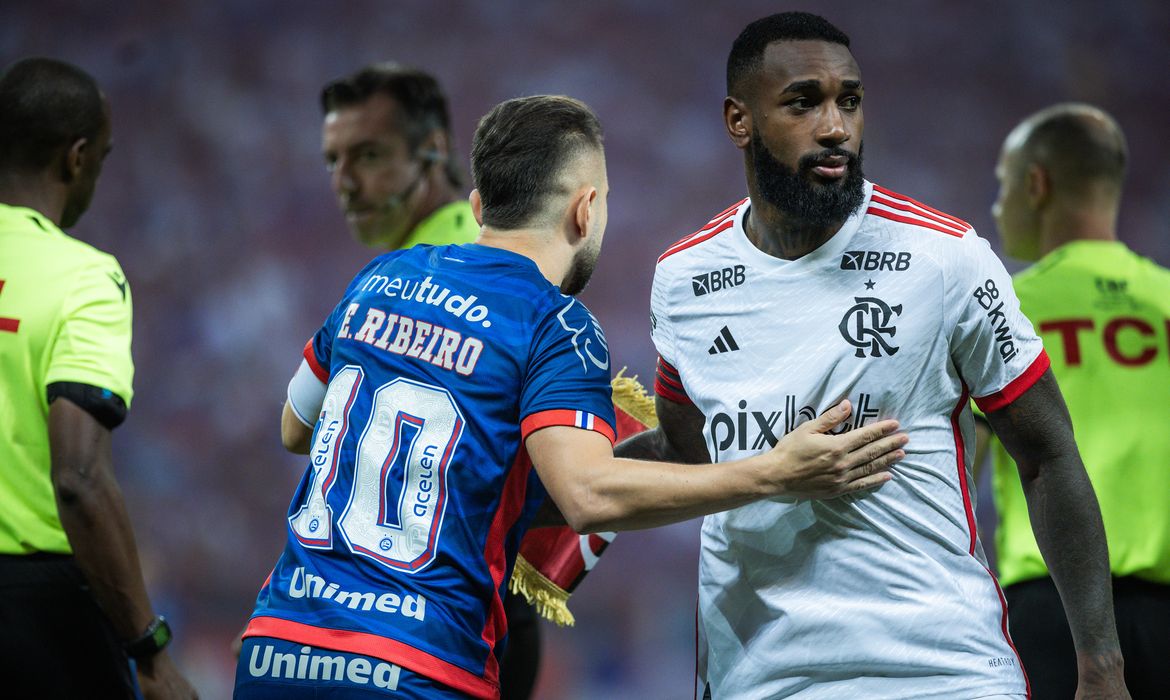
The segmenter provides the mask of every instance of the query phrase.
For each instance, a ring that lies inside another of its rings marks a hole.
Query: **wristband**
[[[138,660],[144,660],[152,657],[164,649],[170,642],[173,636],[170,626],[163,616],[157,615],[149,624],[143,634],[137,638],[124,644],[123,649],[129,657]]]

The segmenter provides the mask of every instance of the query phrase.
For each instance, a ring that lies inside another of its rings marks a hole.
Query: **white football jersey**
[[[867,182],[864,203],[833,237],[812,253],[791,261],[769,256],[749,242],[742,225],[751,203],[745,199],[721,213],[700,231],[672,245],[658,261],[652,293],[652,336],[662,358],[655,388],[669,400],[693,402],[706,417],[704,431],[711,459],[716,463],[761,453],[791,429],[848,397],[855,410],[844,430],[895,417],[910,437],[906,458],[893,468],[893,480],[875,491],[827,500],[770,499],[705,518],[699,576],[700,680],[709,683],[715,698],[969,698],[1026,693],[1026,681],[1007,633],[1006,605],[987,563],[976,531],[971,463],[974,433],[969,397],[988,410],[1000,409],[1029,388],[1049,366],[1039,339],[1019,308],[1008,274],[989,246],[964,222]]]

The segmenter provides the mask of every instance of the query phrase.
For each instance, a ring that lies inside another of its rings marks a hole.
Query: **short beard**
[[[560,286],[562,293],[571,296],[575,296],[584,290],[591,278],[596,266],[599,250],[587,246],[582,248],[575,253],[568,273]]]
[[[839,148],[830,148],[802,157],[794,170],[776,159],[764,144],[758,131],[753,126],[752,137],[749,144],[757,189],[762,198],[781,212],[797,227],[808,230],[823,230],[842,223],[860,206],[864,199],[864,176],[862,170],[863,144],[855,155]],[[814,181],[811,172],[819,160],[829,156],[841,156],[848,160],[846,177],[841,181],[824,184]]]

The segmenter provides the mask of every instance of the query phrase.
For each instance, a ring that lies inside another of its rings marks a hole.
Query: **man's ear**
[[[64,182],[71,183],[75,181],[81,174],[84,169],[85,158],[87,153],[89,144],[87,138],[82,137],[73,142],[65,151],[62,165],[61,175]]]
[[[449,145],[447,135],[442,129],[433,129],[426,138],[420,145],[418,152],[420,158],[429,163],[445,163],[449,157]]]
[[[1028,200],[1033,208],[1040,208],[1048,201],[1051,195],[1051,176],[1048,170],[1037,163],[1034,163],[1028,166],[1027,175],[1027,192]]]
[[[587,186],[580,189],[575,199],[574,216],[578,235],[580,239],[585,239],[592,232],[590,227],[595,221],[594,205],[598,197],[598,190],[592,186]]]
[[[724,118],[726,131],[734,145],[738,148],[743,149],[747,148],[751,137],[752,127],[750,111],[744,101],[738,98],[727,96],[724,101]]]
[[[483,227],[482,206],[482,199],[478,189],[473,189],[469,196],[469,202],[472,209],[474,218],[479,226]]]

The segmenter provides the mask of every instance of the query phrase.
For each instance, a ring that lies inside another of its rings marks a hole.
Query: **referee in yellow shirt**
[[[1071,415],[1079,449],[1100,503],[1108,543],[1116,617],[1125,667],[1126,684],[1134,698],[1170,698],[1170,433],[1166,403],[1170,388],[1170,271],[1137,255],[1115,237],[1127,152],[1125,139],[1117,123],[1103,111],[1084,104],[1065,104],[1048,108],[1024,120],[1006,139],[997,170],[1000,189],[994,212],[1006,254],[1036,263],[1013,279],[1022,310],[1040,331]],[[1000,576],[1009,605],[1010,632],[1029,676],[1035,700],[1072,698],[1076,690],[1077,668],[1073,643],[1056,590],[1033,536],[1018,472],[1001,445],[995,444],[993,482],[1000,523],[996,535]]]
[[[322,150],[331,185],[353,236],[360,242],[381,252],[412,247],[419,244],[438,245],[472,243],[480,232],[463,189],[463,176],[453,149],[446,98],[435,78],[423,71],[391,63],[374,64],[325,85],[320,98],[323,113]]]
[[[132,396],[131,299],[128,284],[116,259],[62,232],[77,221],[89,204],[111,143],[110,107],[93,78],[75,66],[48,58],[21,60],[0,74],[0,696],[26,698],[98,699],[135,697],[129,661],[133,657],[145,698],[191,698],[196,695],[163,650],[170,638],[169,626],[152,609],[141,574],[132,530],[112,468],[110,431],[123,421]]]

